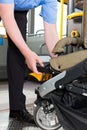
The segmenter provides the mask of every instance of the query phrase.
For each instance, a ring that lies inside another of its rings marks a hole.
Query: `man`
[[[8,45],[7,64],[8,75],[9,87],[9,95],[10,109],[10,113],[8,117],[21,119],[28,122],[32,122],[32,115],[26,110],[26,106],[25,104],[26,98],[24,94],[23,94],[24,72],[25,74],[25,60],[26,62],[28,67],[34,72],[38,74],[41,72],[38,72],[36,65],[36,63],[39,63],[42,67],[43,65],[43,64],[41,60],[26,44],[26,24],[27,20],[26,15],[29,9],[31,9],[36,8],[36,7],[41,5],[42,6],[40,14],[43,18],[43,22],[45,34],[45,39],[48,50],[51,57],[53,56],[52,51],[52,50],[54,46],[58,40],[57,27],[56,29],[57,10],[57,1],[55,0],[0,0],[0,16],[3,22],[5,28],[8,35]]]

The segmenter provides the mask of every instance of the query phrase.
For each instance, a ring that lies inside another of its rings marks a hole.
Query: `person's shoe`
[[[33,116],[25,109],[21,110],[10,110],[10,112],[9,117],[12,118],[17,118],[15,119],[20,120],[30,123],[35,123],[34,120]]]

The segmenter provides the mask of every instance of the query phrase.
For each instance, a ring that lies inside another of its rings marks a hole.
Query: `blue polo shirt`
[[[40,16],[42,16],[44,21],[49,22],[47,23],[55,24],[57,19],[57,0],[0,0],[0,3],[11,4],[13,3],[14,5],[15,10],[20,10],[20,11],[32,9],[37,7],[41,5],[41,9]]]

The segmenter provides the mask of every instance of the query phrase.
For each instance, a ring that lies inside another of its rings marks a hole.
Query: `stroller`
[[[81,46],[79,46],[80,51],[77,51],[66,55],[60,54],[57,59],[57,57],[50,60],[50,64],[46,65],[45,70],[45,72],[49,73],[53,75],[54,76],[47,81],[41,84],[35,91],[36,95],[37,93],[37,98],[34,104],[34,119],[38,127],[39,126],[41,129],[46,130],[56,130],[60,128],[61,126],[66,130],[82,130],[84,127],[84,130],[87,130],[87,57],[87,50],[82,50],[82,46],[81,44],[80,44]],[[69,45],[73,44],[77,47],[76,43],[83,43],[82,42],[80,38],[80,40],[77,38],[72,38],[66,37],[59,41],[54,48],[53,52],[57,53],[56,50],[56,48],[60,48],[60,44],[62,46],[64,46],[64,41],[65,43],[65,44],[70,43]],[[68,61],[72,60],[71,61],[71,62]]]
[[[58,42],[52,51],[56,54],[58,54],[58,57],[53,58],[50,60],[50,64],[46,66],[45,71],[50,73],[53,77],[47,81],[41,84],[35,91],[36,95],[37,93],[37,98],[35,102],[34,103],[34,119],[36,123],[41,129],[46,130],[58,130],[61,126],[65,130],[83,130],[81,129],[87,130],[87,49],[86,36],[85,34],[83,40],[80,39],[82,38],[72,37],[67,37],[60,40]],[[86,6],[87,4],[87,0],[84,0],[84,16],[87,20],[87,11]],[[69,54],[66,54],[65,49],[67,46],[72,48],[72,52],[69,52]],[[86,34],[87,27],[85,25],[84,33]],[[87,21],[85,24],[86,25]]]

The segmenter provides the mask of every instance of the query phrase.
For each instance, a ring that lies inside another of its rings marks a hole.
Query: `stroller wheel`
[[[41,129],[46,130],[55,130],[61,127],[60,122],[59,124],[58,118],[56,112],[54,108],[54,106],[51,102],[44,100],[42,102],[36,105],[35,103],[34,107],[35,105],[34,112],[34,119],[38,127],[39,126]]]

